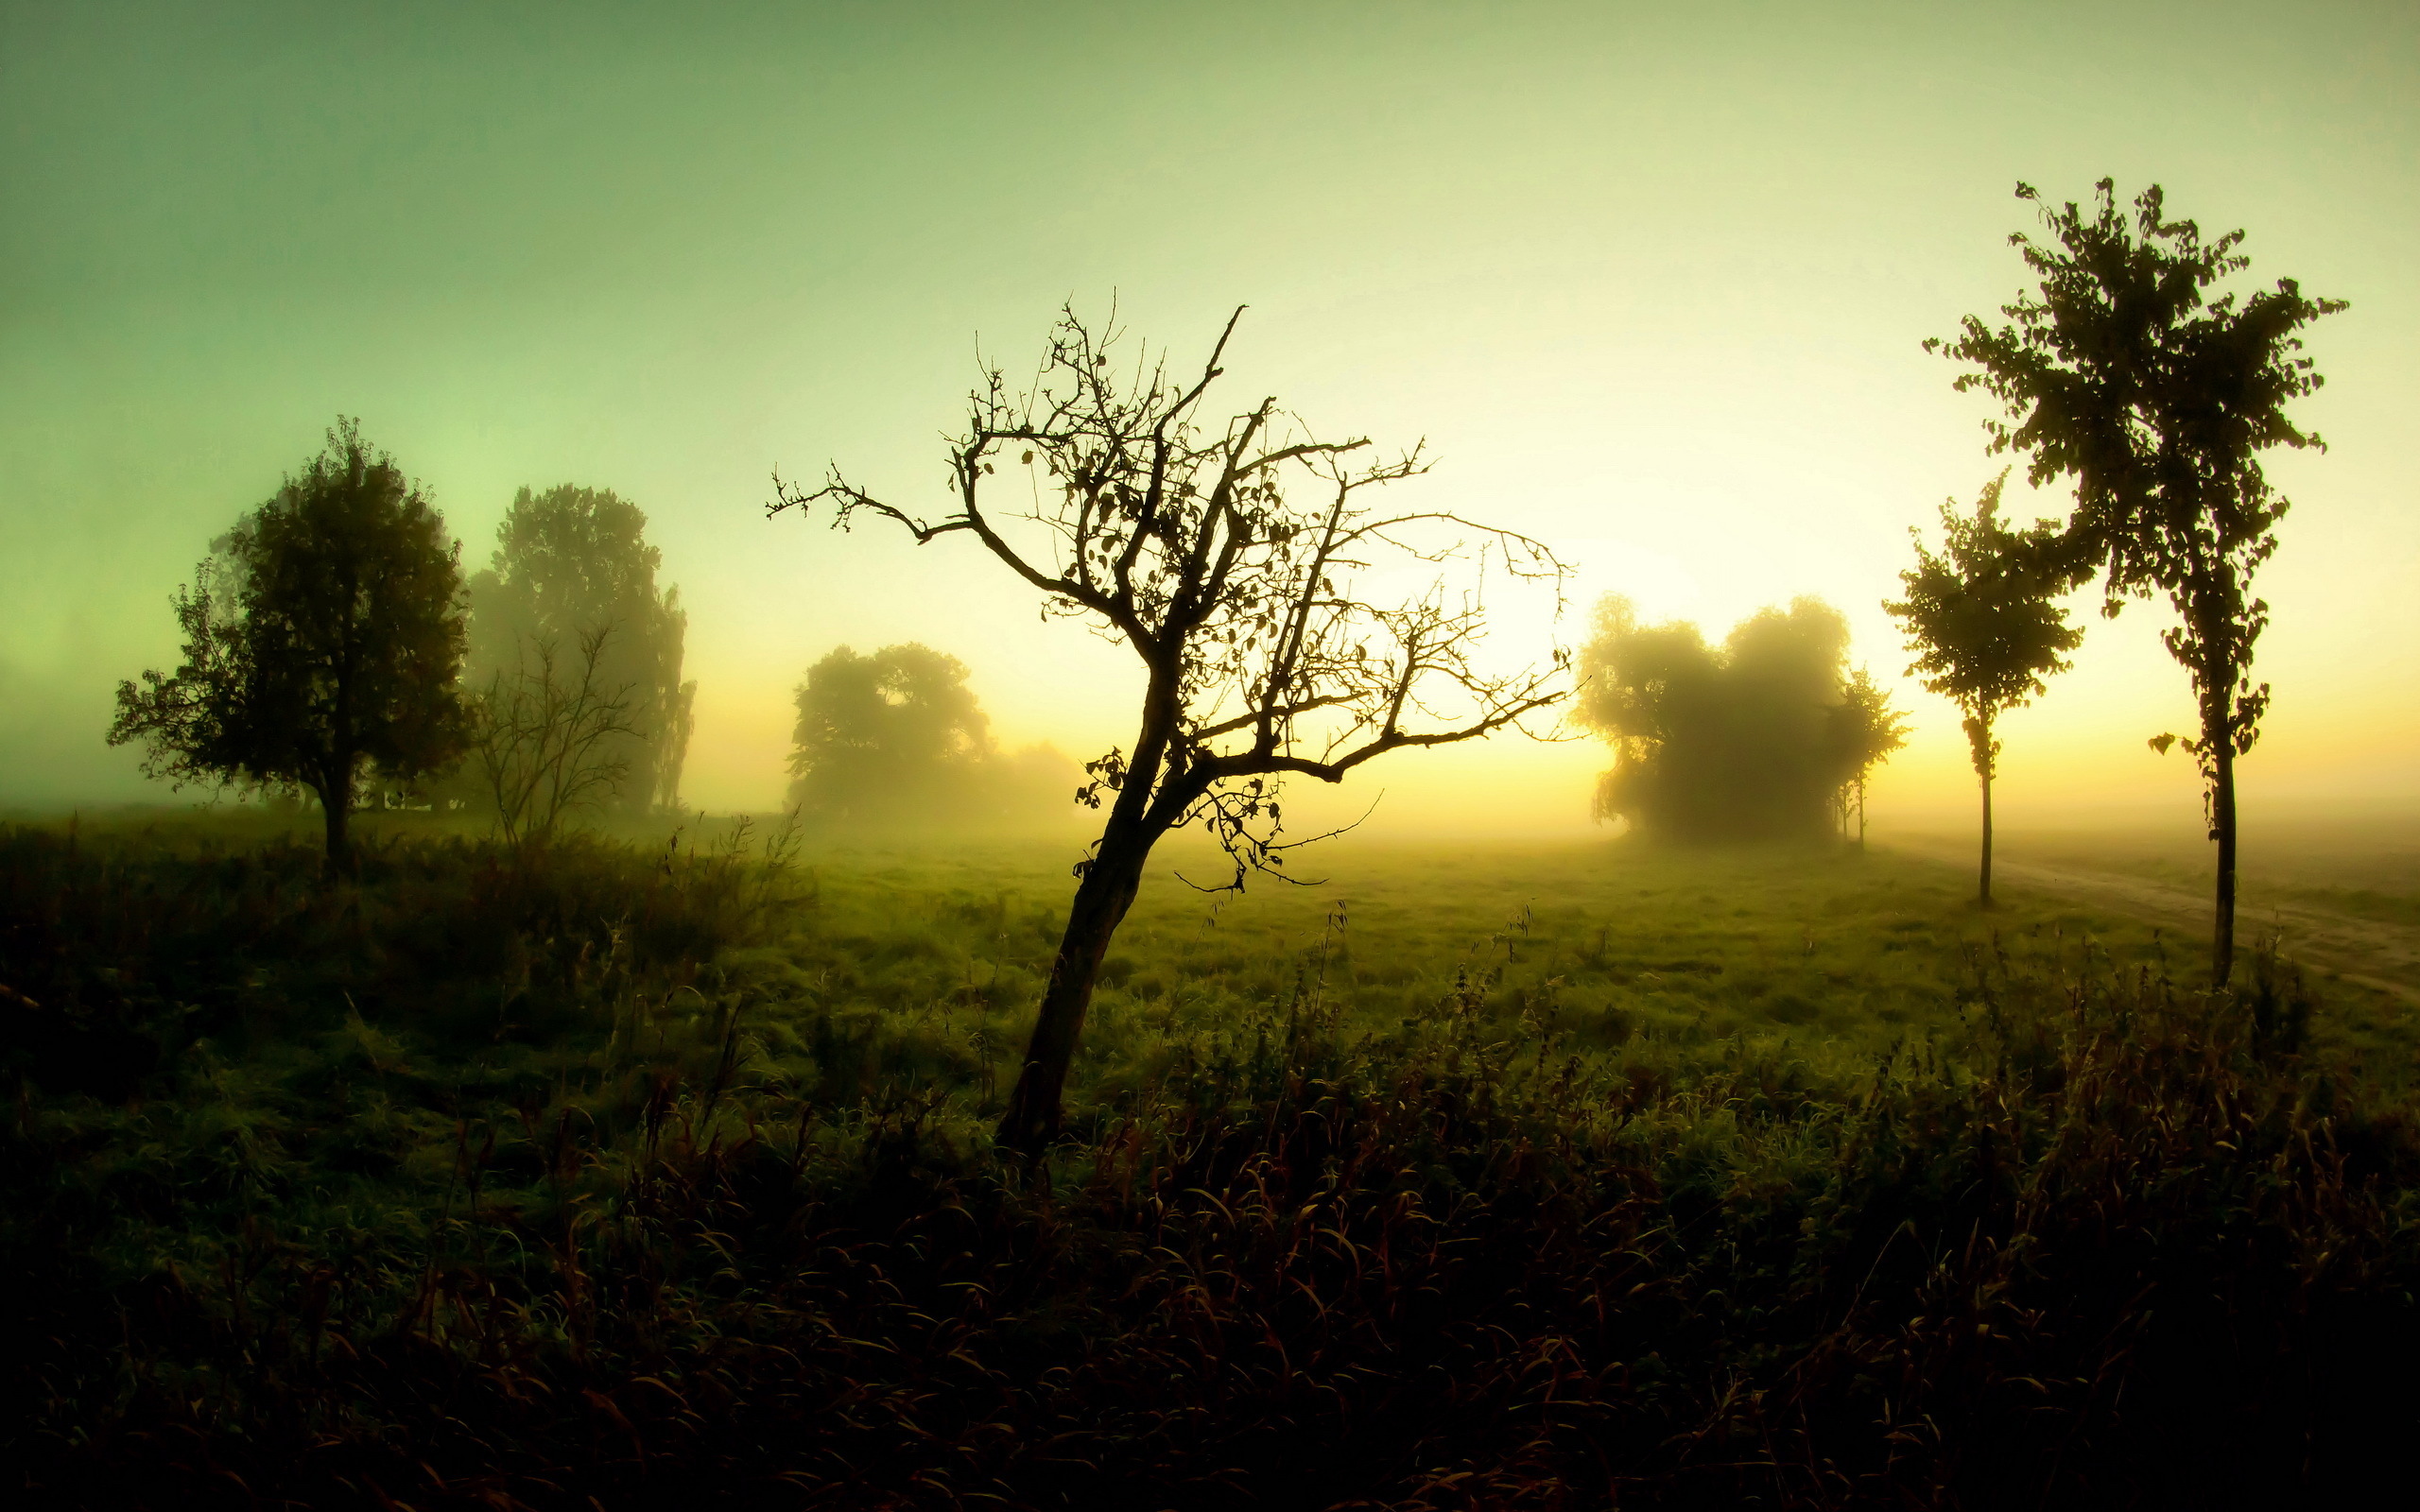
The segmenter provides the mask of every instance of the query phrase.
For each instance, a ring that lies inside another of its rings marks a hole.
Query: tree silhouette
[[[1992,902],[1993,787],[2000,744],[1995,733],[1995,720],[2007,709],[2022,706],[2045,691],[2044,677],[2067,669],[2066,657],[2083,638],[2053,600],[2075,585],[2072,573],[2063,565],[2058,524],[2046,520],[2020,533],[2003,526],[1998,511],[2006,471],[1984,487],[1970,518],[1947,501],[1942,506],[1943,553],[1937,556],[1926,546],[1921,530],[1912,529],[1918,566],[1901,573],[1906,597],[1881,606],[1901,623],[1917,661],[1907,669],[1929,691],[1949,697],[1959,706],[1981,791],[1981,844],[1979,901],[1985,907]]]
[[[2201,734],[2190,746],[2201,766],[2210,834],[2218,849],[2212,977],[2222,987],[2232,971],[2237,850],[2235,762],[2252,748],[2270,692],[2248,676],[2256,641],[2268,621],[2268,605],[2250,594],[2253,576],[2276,549],[2275,525],[2289,507],[2266,483],[2258,455],[2270,447],[2323,444],[2286,418],[2284,405],[2323,385],[2296,333],[2345,302],[2307,297],[2290,278],[2248,296],[2212,294],[2218,283],[2247,266],[2240,230],[2205,242],[2195,221],[2168,219],[2157,184],[2136,197],[2131,215],[2117,205],[2112,180],[2100,180],[2091,216],[2074,203],[2040,209],[2049,240],[2012,236],[2040,285],[2002,309],[2012,323],[1996,328],[1970,315],[1955,339],[1926,344],[1975,368],[1956,381],[1999,400],[2008,419],[1986,421],[1994,451],[2024,451],[2034,486],[2064,476],[2074,485],[2078,505],[2062,544],[2078,574],[2105,573],[2104,613],[2115,616],[2126,599],[2166,593],[2179,619],[2162,639],[2188,672],[2197,696]],[[2039,205],[2035,190],[2019,183],[2018,198]]]
[[[691,725],[695,683],[682,680],[686,621],[677,590],[656,588],[662,551],[645,540],[646,514],[612,491],[564,484],[540,492],[520,489],[499,524],[491,565],[470,578],[472,684],[529,689],[544,646],[548,676],[562,675],[551,663],[564,651],[598,635],[601,662],[592,669],[596,685],[616,689],[624,710],[613,734],[597,742],[597,757],[617,773],[610,791],[591,793],[589,802],[635,814],[676,805]]]
[[[110,743],[144,742],[146,774],[184,782],[310,788],[322,805],[330,872],[351,868],[348,820],[357,782],[366,769],[403,781],[444,765],[463,748],[467,716],[456,684],[466,641],[458,548],[448,540],[441,517],[386,455],[373,455],[354,421],[342,420],[328,434],[326,450],[218,541],[173,603],[185,637],[183,662],[173,675],[151,671],[120,685]]]
[[[1814,838],[1836,827],[1873,765],[1904,742],[1899,718],[1878,688],[1845,674],[1848,625],[1837,610],[1814,597],[1800,597],[1786,610],[1768,608],[1739,622],[1718,648],[1692,624],[1640,625],[1628,599],[1608,594],[1597,607],[1591,638],[1580,651],[1583,686],[1577,716],[1609,742],[1616,760],[1596,789],[1595,817],[1620,817],[1646,833],[1685,842]]]
[[[1044,596],[1045,612],[1078,618],[1132,649],[1146,672],[1134,741],[1090,764],[1083,800],[1108,813],[1085,861],[1017,1084],[998,1130],[1004,1145],[1033,1152],[1057,1134],[1063,1090],[1105,950],[1134,898],[1151,847],[1169,831],[1199,822],[1219,841],[1234,868],[1223,887],[1240,887],[1253,869],[1281,872],[1291,843],[1283,839],[1280,787],[1291,776],[1334,782],[1380,754],[1483,737],[1557,701],[1555,670],[1490,674],[1476,659],[1486,618],[1477,585],[1489,564],[1512,576],[1561,581],[1561,565],[1536,541],[1438,511],[1382,514],[1367,502],[1375,491],[1426,472],[1421,450],[1363,462],[1367,440],[1321,441],[1266,400],[1219,421],[1204,407],[1241,309],[1231,318],[1198,377],[1181,384],[1146,352],[1119,377],[1115,323],[1098,332],[1064,309],[1032,387],[1014,394],[995,369],[973,393],[967,429],[950,444],[951,511],[930,522],[873,497],[834,472],[813,491],[780,483],[770,513],[830,502],[837,525],[870,513],[906,528],[921,542],[963,532]],[[1448,593],[1442,576],[1393,603],[1368,596],[1362,575],[1388,559],[1422,570],[1459,557],[1480,570],[1468,593]],[[989,493],[1003,466],[1014,504],[995,509]],[[1289,486],[1312,491],[1311,503],[1288,498]]]
[[[969,818],[992,745],[987,719],[965,682],[967,669],[957,659],[912,643],[861,655],[844,645],[818,661],[797,691],[790,801],[802,815],[834,824],[896,823],[924,818]]]
[[[1872,769],[1906,744],[1908,730],[1905,715],[1892,705],[1888,691],[1877,685],[1864,667],[1858,667],[1847,679],[1841,688],[1841,702],[1832,709],[1828,745],[1831,769],[1839,775],[1835,799],[1844,839],[1852,815],[1856,823],[1856,842],[1861,850],[1865,843],[1867,785]]]

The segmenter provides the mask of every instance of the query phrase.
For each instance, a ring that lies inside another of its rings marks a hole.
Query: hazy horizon
[[[1898,5],[1819,17],[1789,8],[1332,6],[1145,13],[1104,7],[722,9],[710,21],[614,8],[370,10],[0,6],[0,541],[25,584],[0,640],[0,805],[169,800],[102,740],[116,680],[175,661],[168,595],[234,516],[266,499],[343,412],[428,488],[475,568],[515,489],[579,482],[636,501],[690,613],[687,674],[700,683],[683,799],[705,811],[773,808],[785,784],[793,685],[830,648],[922,642],[960,659],[1003,746],[1048,742],[1080,761],[1129,739],[1134,671],[966,545],[764,519],[772,472],[813,478],[830,459],[902,504],[937,499],[942,434],[959,424],[977,353],[1026,371],[1061,301],[1105,311],[1184,365],[1247,303],[1229,368],[1238,403],[1272,392],[1321,430],[1434,447],[1439,467],[1403,494],[1532,533],[1579,565],[1560,632],[1534,608],[1505,615],[1493,644],[1512,662],[1579,640],[1600,593],[1721,632],[1757,608],[1813,593],[1850,616],[1852,657],[1893,687],[1916,733],[1873,784],[1876,831],[1950,827],[1971,809],[1973,779],[1953,712],[1898,676],[1908,659],[1879,606],[1945,496],[1967,502],[2006,461],[1982,453],[1984,406],[1918,345],[2020,291],[2018,179],[2058,200],[2164,183],[2172,212],[2248,235],[2251,275],[2352,301],[2309,338],[2327,387],[2297,411],[2332,450],[2272,457],[2270,474],[2295,506],[2258,587],[2274,612],[2255,670],[2276,697],[2242,779],[2246,818],[2420,808],[2419,514],[2400,445],[2420,395],[2410,249],[2420,227],[2420,18],[2407,7],[2045,7],[2013,17]],[[2186,677],[2158,645],[2164,604],[2100,620],[2088,589],[2077,667],[2006,723],[2000,814],[2009,827],[2198,821],[2197,774],[2144,739],[2192,722]],[[1582,833],[1603,747],[1512,740],[1390,759],[1298,803],[1304,828],[1379,805],[1374,833]],[[2062,513],[2065,501],[2011,488],[2012,513]]]

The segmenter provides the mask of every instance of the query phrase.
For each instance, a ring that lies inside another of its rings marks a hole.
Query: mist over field
[[[1231,379],[1336,432],[1434,451],[1421,503],[1518,525],[1576,564],[1565,639],[1607,590],[1720,635],[1755,610],[1813,593],[1851,617],[1852,653],[1918,714],[1911,745],[1880,773],[1885,811],[1954,808],[1967,779],[1955,719],[1899,677],[1908,661],[1876,603],[1895,590],[1908,528],[1992,475],[1974,404],[1916,345],[2014,289],[2013,181],[2076,198],[2100,175],[2163,183],[2186,214],[2251,230],[2256,260],[2357,307],[2324,335],[2328,385],[2304,414],[2330,447],[2273,464],[2298,512],[2261,588],[2276,610],[2260,666],[2279,693],[2247,804],[2402,803],[2414,787],[2414,518],[2398,444],[2411,403],[2407,17],[2359,5],[2308,24],[2247,7],[2185,27],[2157,7],[2094,18],[2092,56],[2071,57],[2067,10],[1969,18],[1885,8],[1827,20],[1754,6],[1690,23],[1631,8],[1513,7],[1479,20],[1416,6],[1379,26],[1353,9],[1263,19],[1271,46],[1237,50],[1225,17],[733,8],[691,29],[610,7],[562,34],[514,9],[439,21],[247,7],[212,17],[133,6],[7,11],[7,341],[0,349],[0,536],[25,587],[0,640],[0,800],[48,805],[165,797],[103,743],[113,684],[174,653],[164,600],[206,547],[347,413],[424,485],[475,568],[516,490],[577,483],[635,502],[689,610],[697,730],[682,796],[705,811],[770,810],[786,790],[792,688],[832,647],[923,643],[961,660],[1002,740],[1089,759],[1130,737],[1131,669],[1074,626],[1038,624],[1021,590],[960,549],[760,518],[773,472],[811,479],[834,457],[908,503],[938,497],[936,438],[976,374],[975,350],[1023,371],[1066,298],[1190,360],[1243,302]],[[2182,807],[2194,781],[2141,743],[2190,716],[2150,606],[2104,625],[2060,692],[2011,726],[2009,801]],[[1390,771],[1387,823],[1584,831],[1596,754],[1497,743]],[[1554,633],[1547,610],[1529,605],[1496,645],[1514,663]],[[2057,488],[2034,503],[2018,474],[2010,513],[2062,513]],[[1250,215],[1201,189],[1248,173]]]
[[[2349,0],[2314,6],[972,5],[0,5],[0,1488],[34,1507],[1400,1509],[2218,1507],[2339,1504],[2404,1476],[2420,1403],[2420,510],[2407,438],[2420,398],[2420,12]]]

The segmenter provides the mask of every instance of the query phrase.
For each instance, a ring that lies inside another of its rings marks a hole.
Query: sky
[[[2247,233],[2253,273],[2352,302],[2309,335],[2327,386],[2298,411],[2330,450],[2272,457],[2270,474],[2295,506],[2259,585],[2274,614],[2256,663],[2276,701],[2243,780],[2247,816],[2295,807],[2413,808],[2420,786],[2420,523],[2409,442],[2420,401],[2420,8],[2406,4],[1836,6],[1320,3],[1191,5],[0,4],[0,549],[13,592],[0,628],[0,806],[166,799],[104,741],[115,681],[176,658],[168,597],[215,537],[311,455],[341,413],[425,485],[476,567],[515,489],[580,482],[638,501],[687,608],[697,714],[683,797],[712,812],[777,802],[797,679],[830,647],[920,641],[960,657],[1001,737],[1089,757],[1129,737],[1139,673],[1116,648],[1036,615],[1033,594],[970,546],[765,516],[773,475],[816,477],[829,461],[901,504],[942,504],[942,449],[984,355],[1027,369],[1064,301],[1196,361],[1235,306],[1247,305],[1224,380],[1239,408],[1272,393],[1319,430],[1430,445],[1439,465],[1401,497],[1512,525],[1577,562],[1567,612],[1508,606],[1491,646],[1510,665],[1578,639],[1600,593],[1721,632],[1755,609],[1810,593],[1834,603],[1917,729],[1872,791],[1877,824],[1945,821],[1974,801],[1955,713],[1898,676],[1909,658],[1879,605],[1911,558],[1906,532],[1992,477],[1979,399],[1920,344],[2020,292],[2018,180],[2059,200],[2162,183],[2173,213]],[[2144,742],[2193,717],[2154,604],[2099,620],[2071,671],[2003,726],[2003,822],[2196,813],[2194,772]],[[1512,739],[1375,763],[1312,816],[1379,804],[1378,832],[1582,833],[1601,746]],[[2056,515],[2066,500],[2010,490],[2016,510]]]

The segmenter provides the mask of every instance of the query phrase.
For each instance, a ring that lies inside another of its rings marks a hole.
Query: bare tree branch
[[[526,647],[520,665],[510,673],[498,672],[474,708],[473,747],[505,842],[515,849],[548,843],[570,814],[599,804],[615,793],[629,775],[629,755],[617,749],[621,738],[641,733],[631,713],[631,683],[608,691],[597,679],[612,627],[602,626],[579,635],[577,679],[558,665],[559,647],[551,638],[541,638]]]

